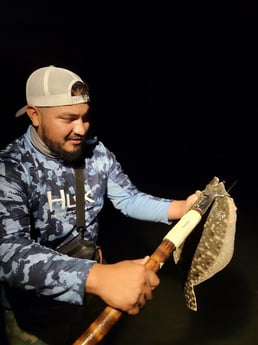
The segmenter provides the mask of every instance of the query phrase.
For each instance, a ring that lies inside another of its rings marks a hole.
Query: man
[[[169,224],[172,220],[180,218],[197,198],[194,193],[185,200],[170,200],[149,195],[138,190],[123,171],[114,154],[102,142],[88,136],[90,126],[89,109],[89,87],[78,75],[66,69],[52,66],[36,69],[27,80],[26,89],[27,105],[17,112],[16,117],[26,113],[31,121],[26,133],[9,144],[0,154],[0,280],[4,288],[7,309],[13,310],[17,322],[21,329],[51,345],[71,344],[94,318],[105,303],[131,315],[138,314],[140,310],[152,297],[152,290],[159,285],[159,277],[143,265],[148,258],[133,260],[126,260],[112,264],[102,264],[95,254],[83,259],[61,253],[59,249],[65,243],[79,243],[76,204],[76,189],[75,172],[79,166],[83,168],[84,201],[83,210],[85,221],[82,236],[87,243],[97,245],[98,237],[98,217],[106,197],[110,199],[114,206],[127,216],[138,219]],[[97,296],[96,300],[90,297]]]

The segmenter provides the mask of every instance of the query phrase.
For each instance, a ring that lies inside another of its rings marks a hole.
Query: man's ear
[[[30,105],[28,105],[26,109],[27,114],[29,117],[33,125],[33,126],[37,127],[39,124],[40,119],[39,121],[40,114],[39,110],[35,107]]]

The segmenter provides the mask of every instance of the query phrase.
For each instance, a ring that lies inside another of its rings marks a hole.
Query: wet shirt
[[[85,281],[94,261],[74,258],[61,254],[50,248],[50,244],[65,237],[69,234],[74,232],[76,227],[75,176],[73,167],[64,165],[62,160],[48,156],[33,145],[31,140],[29,127],[26,133],[8,145],[0,154],[0,281],[7,282],[11,286],[28,290],[34,290],[43,295],[51,296],[56,300],[68,302],[74,304],[83,304]],[[103,142],[97,142],[90,157],[85,159],[84,175],[85,179],[85,203],[86,239],[96,242],[98,237],[98,215],[103,207],[105,198],[109,198],[115,207],[121,211],[126,216],[138,219],[169,224],[167,217],[169,204],[171,200],[155,197],[138,190],[123,171],[114,154],[104,146]]]

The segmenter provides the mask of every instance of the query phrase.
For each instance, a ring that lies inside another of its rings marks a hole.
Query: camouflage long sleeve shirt
[[[0,282],[6,282],[11,286],[28,290],[35,290],[40,294],[52,296],[54,299],[75,304],[82,304],[85,292],[85,281],[94,261],[74,258],[61,254],[46,245],[51,242],[64,237],[74,229],[76,224],[75,185],[75,177],[73,168],[64,165],[62,161],[48,156],[33,145],[31,140],[29,127],[26,133],[8,145],[0,154]],[[115,207],[127,216],[139,219],[170,224],[167,217],[170,200],[151,196],[138,190],[123,171],[114,154],[104,146],[102,142],[98,142],[93,150],[93,154],[90,158],[86,158],[85,171],[85,200],[86,238],[96,242],[98,235],[98,216],[103,206],[105,197],[109,198]],[[38,236],[31,237],[32,232]]]

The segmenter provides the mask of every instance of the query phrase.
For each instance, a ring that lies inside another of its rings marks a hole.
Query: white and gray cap
[[[77,104],[82,103],[86,103],[90,101],[89,94],[74,96],[71,95],[71,88],[75,82],[79,81],[84,83],[82,79],[77,75],[71,71],[66,69],[57,67],[51,65],[47,67],[40,68],[34,71],[29,77],[26,84],[26,96],[27,104],[40,107],[44,107],[61,106]],[[27,105],[22,108],[16,112],[15,116],[18,117],[22,115],[26,112]]]

